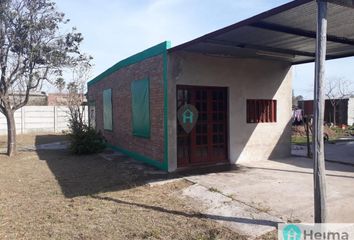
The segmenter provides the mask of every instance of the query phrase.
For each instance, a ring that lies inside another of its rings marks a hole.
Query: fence
[[[69,113],[68,107],[62,106],[25,106],[15,112],[15,118],[16,128],[17,134],[34,133],[59,133],[63,131],[68,129],[68,125]],[[4,115],[0,113],[0,135],[4,135],[7,134],[7,124],[6,119]],[[87,108],[85,108],[85,118],[87,121],[88,117]]]

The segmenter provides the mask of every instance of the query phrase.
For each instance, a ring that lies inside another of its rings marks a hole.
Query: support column
[[[313,149],[314,171],[314,207],[315,223],[325,223],[327,218],[326,199],[326,184],[324,152],[324,144],[323,133],[324,129],[323,125],[325,101],[324,96],[325,61],[326,57],[326,48],[327,26],[327,0],[317,0],[318,12],[317,24],[316,53],[315,72],[314,95],[314,113],[313,124],[314,128],[313,135]]]

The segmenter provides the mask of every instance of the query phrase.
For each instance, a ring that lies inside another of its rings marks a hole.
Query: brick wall
[[[163,74],[163,56],[159,55],[125,67],[115,72],[98,82],[88,87],[88,101],[94,100],[96,108],[96,128],[101,131],[109,143],[127,150],[132,151],[161,162],[163,161],[164,145],[164,123],[163,119],[164,109]],[[149,139],[138,137],[132,135],[132,128],[131,93],[131,81],[149,78],[150,82],[150,106],[151,128],[151,135]],[[103,129],[103,89],[112,88],[113,124],[113,131],[108,131]]]

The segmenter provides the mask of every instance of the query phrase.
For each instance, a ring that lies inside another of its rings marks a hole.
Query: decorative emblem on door
[[[179,108],[177,113],[178,115],[178,119],[179,123],[182,127],[186,133],[190,133],[196,124],[198,119],[198,111],[195,107],[195,106],[188,104],[186,104]]]

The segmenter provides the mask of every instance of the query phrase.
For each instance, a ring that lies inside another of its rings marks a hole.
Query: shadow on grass
[[[148,182],[178,178],[185,176],[237,170],[237,167],[229,165],[212,166],[206,167],[183,170],[176,173],[169,173],[157,170],[156,168],[134,160],[126,156],[113,155],[112,160],[108,160],[103,157],[104,154],[84,155],[73,155],[67,150],[37,150],[39,159],[45,161],[58,182],[65,197],[70,198],[80,196],[90,195],[102,192],[125,190],[139,186],[144,185]],[[50,139],[54,140],[56,136],[41,136],[36,137],[36,143],[49,143]]]
[[[221,221],[225,221],[249,224],[267,226],[272,226],[277,227],[278,222],[267,220],[257,219],[253,219],[237,217],[231,217],[208,214],[194,213],[189,213],[180,211],[172,210],[157,206],[152,206],[144,204],[126,201],[109,197],[103,197],[95,195],[92,195],[91,197],[98,200],[101,200],[114,202],[118,204],[123,204],[155,211],[171,214],[175,215],[179,215],[184,217],[193,218],[198,218],[211,219]]]
[[[65,150],[39,150],[37,153],[40,159],[46,162],[49,168],[54,175],[65,197],[70,198],[78,196],[85,196],[101,192],[122,190],[127,189],[145,184],[146,181],[162,177],[159,175],[155,175],[149,174],[146,172],[153,169],[147,166],[137,166],[140,164],[123,157],[121,157],[111,161],[105,159],[99,155],[88,155],[76,156],[71,154]]]

